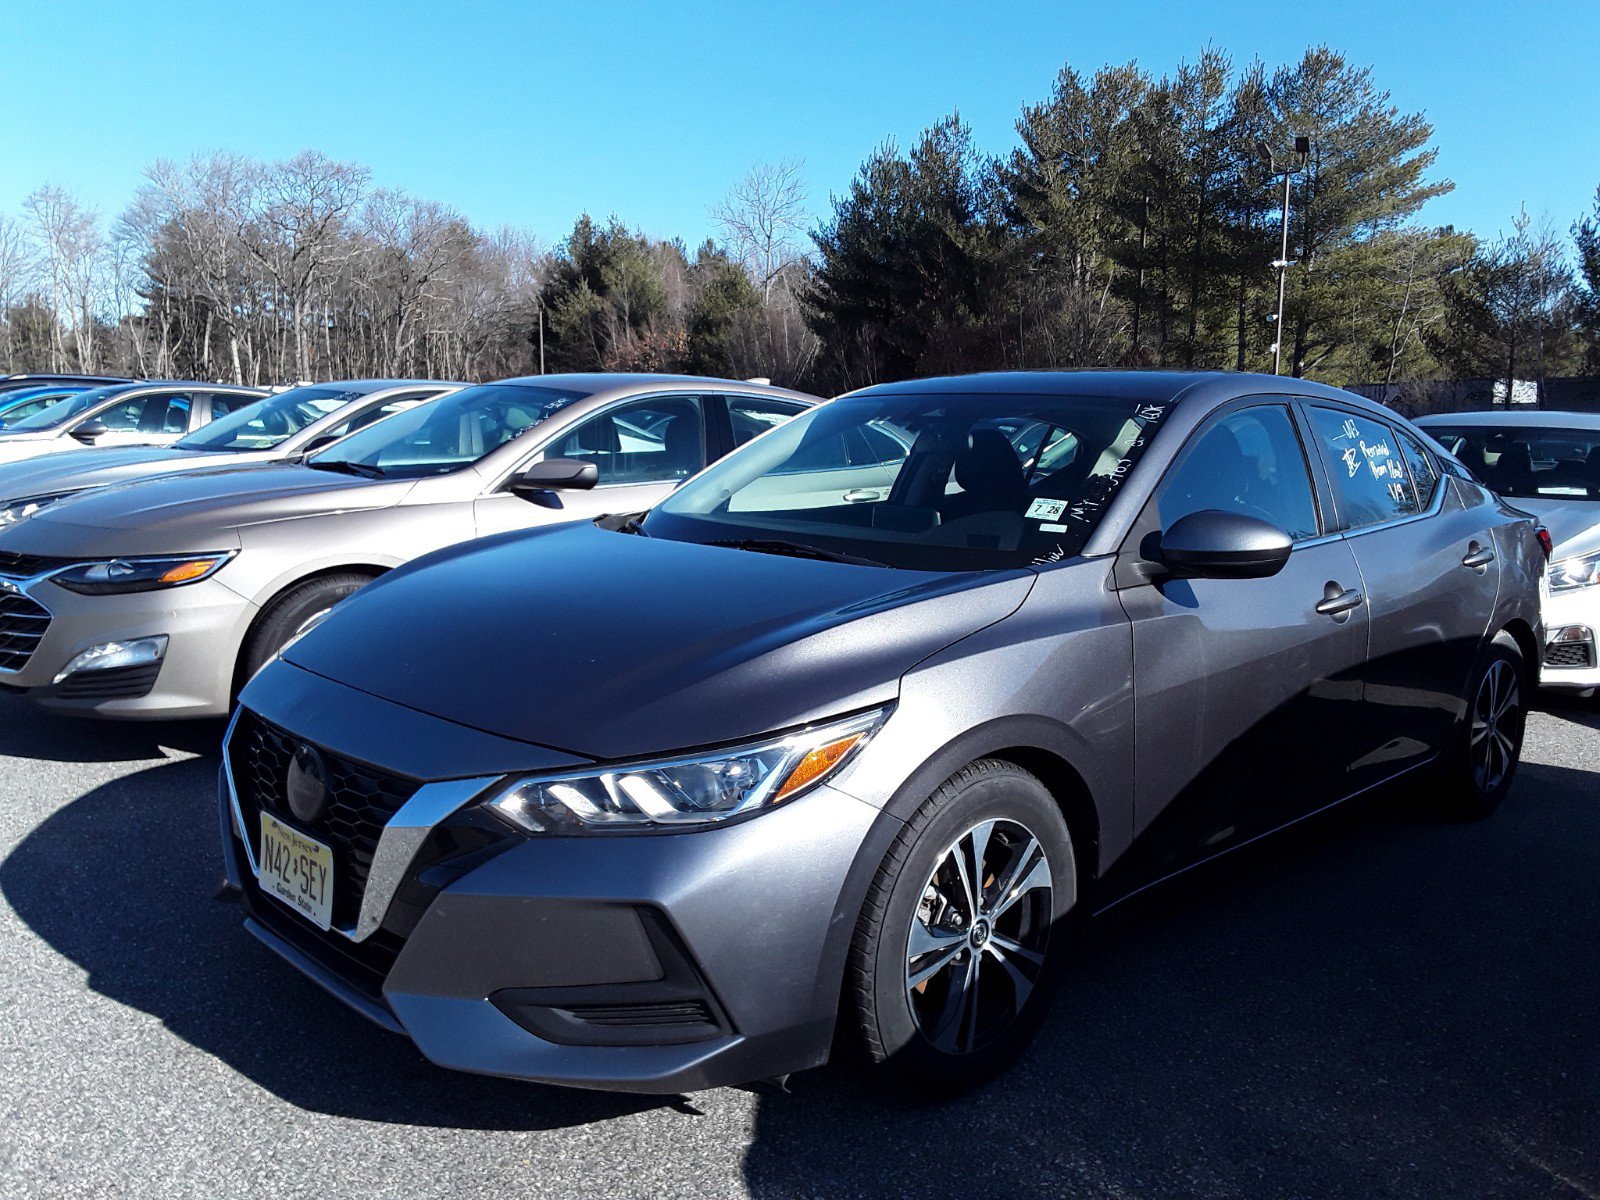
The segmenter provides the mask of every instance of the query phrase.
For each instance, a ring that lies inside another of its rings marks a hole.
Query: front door
[[[1277,575],[1261,579],[1159,579],[1118,593],[1132,625],[1135,699],[1135,847],[1115,869],[1108,900],[1257,836],[1347,795],[1352,751],[1342,735],[1360,705],[1368,620],[1354,554],[1343,538],[1326,533],[1301,436],[1290,409],[1282,403],[1258,403],[1222,413],[1193,437],[1159,486],[1130,540],[1132,545],[1190,513],[1206,510],[1240,512],[1269,521],[1291,535],[1296,546]]]
[[[678,393],[622,402],[593,414],[559,434],[529,459],[570,458],[595,463],[599,481],[592,491],[555,490],[536,500],[523,499],[500,488],[476,501],[475,516],[479,536],[538,525],[648,509],[667,497],[680,483],[706,466],[706,397]]]

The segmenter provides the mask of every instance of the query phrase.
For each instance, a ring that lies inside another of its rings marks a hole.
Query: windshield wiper
[[[751,539],[712,540],[708,545],[815,560],[867,566],[884,567],[889,564],[869,558],[850,555],[823,549],[811,545],[778,539]]]
[[[341,472],[375,479],[385,475],[384,469],[374,465],[347,460],[330,459],[326,460],[314,459],[305,461],[306,466],[316,469]]]

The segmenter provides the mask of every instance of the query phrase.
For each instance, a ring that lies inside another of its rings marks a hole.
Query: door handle
[[[1353,589],[1345,589],[1336,582],[1331,581],[1326,584],[1323,599],[1315,605],[1316,612],[1333,618],[1341,623],[1347,620],[1351,611],[1363,604],[1363,596],[1360,591]]]
[[[873,489],[854,489],[843,493],[843,499],[848,503],[860,503],[873,501],[879,498],[878,492]]]
[[[1469,545],[1467,554],[1462,560],[1462,565],[1477,570],[1481,572],[1496,559],[1496,555],[1492,548],[1487,548],[1474,540]]]

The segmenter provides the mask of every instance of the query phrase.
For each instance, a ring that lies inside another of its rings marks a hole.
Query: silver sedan
[[[371,425],[302,462],[196,472],[95,489],[70,496],[0,530],[0,683],[44,705],[111,717],[204,717],[225,714],[238,687],[293,637],[366,582],[419,555],[468,539],[599,515],[646,510],[725,451],[817,403],[817,398],[761,385],[677,376],[595,374],[531,377],[466,388]],[[575,474],[593,490],[570,489]]]

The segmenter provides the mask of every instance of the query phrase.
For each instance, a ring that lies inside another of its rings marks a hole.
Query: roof
[[[1566,411],[1542,409],[1529,409],[1462,412],[1443,414],[1432,414],[1417,419],[1416,423],[1423,428],[1476,426],[1481,427],[1563,429],[1590,431],[1600,431],[1600,413]]]
[[[1332,399],[1372,408],[1371,402],[1346,391],[1299,378],[1230,371],[1140,370],[1085,370],[1002,371],[928,378],[875,385],[849,394],[862,395],[920,394],[1086,396],[1167,403],[1193,391],[1207,403],[1216,403],[1233,396],[1273,394]]]
[[[788,391],[768,384],[758,384],[723,378],[666,373],[610,372],[588,372],[522,376],[490,381],[494,383],[552,387],[594,392],[637,386],[668,384],[680,385],[694,383],[705,384],[721,389],[732,387],[764,389],[774,391]]]

